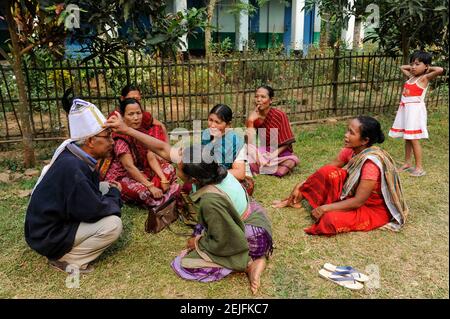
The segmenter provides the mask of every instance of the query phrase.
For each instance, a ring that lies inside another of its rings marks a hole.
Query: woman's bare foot
[[[275,208],[282,208],[290,206],[290,207],[297,208],[301,208],[301,203],[291,203],[289,199],[288,197],[288,199],[280,200],[276,200],[272,202],[272,207]]]
[[[266,265],[266,261],[265,257],[261,257],[261,258],[255,260],[251,262],[247,269],[247,273],[250,283],[250,288],[253,294],[256,294],[260,286],[260,281],[261,275],[264,270]]]
[[[282,200],[274,200],[272,203],[272,207],[275,208],[283,208],[289,205],[289,199],[286,199]]]

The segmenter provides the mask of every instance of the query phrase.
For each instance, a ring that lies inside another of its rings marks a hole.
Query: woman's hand
[[[275,152],[271,153],[265,153],[260,157],[259,162],[261,166],[265,166],[269,165],[272,160],[278,156],[278,152]]]
[[[111,129],[115,132],[121,134],[127,134],[129,128],[124,122],[119,112],[115,111],[113,115],[109,118],[107,120],[103,126]]]
[[[293,207],[298,207],[300,204],[300,202],[303,198],[303,196],[300,190],[300,189],[303,184],[303,182],[299,183],[295,186],[288,199],[289,199],[289,205]]]
[[[148,184],[150,185],[146,185],[147,189],[149,190],[153,197],[153,198],[158,199],[162,197],[163,195],[163,194],[162,190],[156,187],[155,187],[153,183]]]
[[[327,205],[322,205],[312,210],[311,214],[313,218],[317,221],[328,211],[327,209]]]
[[[257,120],[260,116],[259,117],[259,113],[256,108],[253,112],[251,112],[247,120],[250,122],[253,122]]]
[[[195,245],[196,237],[192,237],[187,240],[187,244],[186,246],[187,248],[192,250],[195,249]]]
[[[264,154],[260,156],[257,160],[259,160],[259,165],[262,167],[266,166],[270,163],[271,159],[271,158],[270,154],[264,153]]]
[[[161,188],[164,194],[165,193],[170,189],[170,182],[167,180],[161,180]]]

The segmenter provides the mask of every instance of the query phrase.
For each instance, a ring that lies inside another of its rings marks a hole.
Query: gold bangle
[[[170,182],[168,180],[164,181],[161,180],[161,184],[169,184]]]

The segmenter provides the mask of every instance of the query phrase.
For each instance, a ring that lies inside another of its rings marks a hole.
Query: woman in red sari
[[[287,115],[281,110],[271,107],[272,100],[274,96],[274,90],[269,86],[261,86],[256,90],[255,97],[255,110],[250,114],[246,124],[247,128],[248,146],[248,158],[252,173],[257,174],[266,174],[281,177],[292,171],[299,162],[298,156],[294,155],[292,145],[295,141]],[[256,142],[255,135],[260,132],[260,144],[256,148]]]
[[[122,187],[122,198],[126,201],[141,204],[149,208],[157,207],[163,204],[170,198],[178,194],[179,186],[176,182],[176,175],[174,167],[168,163],[160,160],[156,155],[147,149],[140,142],[128,136],[114,133],[113,137],[115,141],[114,150],[114,156],[111,164],[106,174],[106,180],[119,182]],[[144,133],[149,133],[142,125],[143,111],[138,101],[134,99],[126,99],[120,102],[120,112],[123,117],[124,122],[131,127]]]
[[[296,185],[290,196],[284,200],[274,202],[274,207],[279,208],[289,206],[299,208],[301,200],[306,206],[310,205],[312,209],[311,215],[317,222],[304,230],[306,233],[314,235],[334,235],[338,233],[354,231],[368,231],[383,226],[392,230],[399,230],[406,220],[408,209],[404,200],[401,184],[393,161],[389,154],[373,144],[384,142],[384,135],[378,121],[372,117],[360,116],[350,121],[344,140],[344,147],[335,160],[319,169],[304,182]]]

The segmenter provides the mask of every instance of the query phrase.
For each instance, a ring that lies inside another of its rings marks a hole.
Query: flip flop
[[[419,170],[415,169],[416,170],[411,171],[409,175],[415,177],[425,176],[426,174],[427,173],[423,170]]]
[[[330,263],[325,263],[323,267],[325,269],[333,273],[335,273],[344,276],[351,276],[356,280],[360,282],[365,282],[369,281],[369,277],[350,266],[336,266]]]
[[[330,272],[324,269],[319,270],[319,275],[324,278],[333,282],[343,287],[353,290],[359,290],[363,288],[363,284],[357,281],[351,276],[342,276],[335,273]]]
[[[406,167],[402,166],[403,167],[400,167],[396,170],[399,172],[409,172],[415,169],[414,168],[413,166]]]

